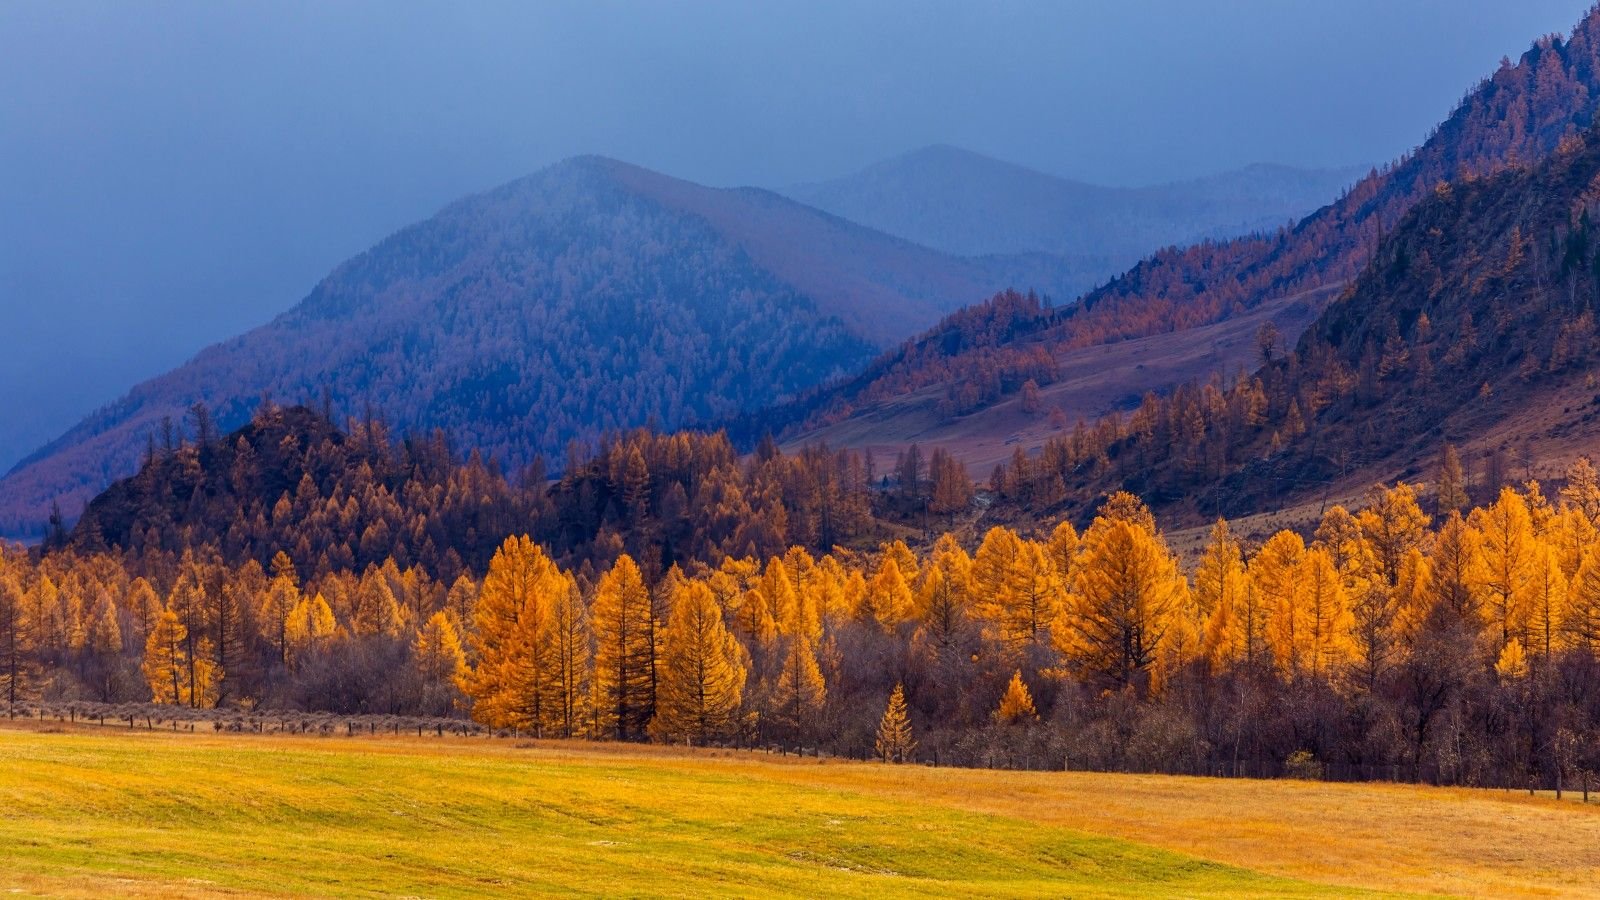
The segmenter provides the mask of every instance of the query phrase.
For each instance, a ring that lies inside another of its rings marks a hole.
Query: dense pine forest
[[[469,717],[493,728],[601,740],[776,744],[958,764],[1399,778],[1466,784],[1569,783],[1600,764],[1600,477],[1582,460],[1552,495],[1537,483],[1499,487],[1445,465],[1433,485],[1374,486],[1360,509],[1329,508],[1314,531],[1249,540],[1218,520],[1198,557],[1181,563],[1149,508],[1129,493],[1110,494],[1087,522],[1044,522],[1024,532],[975,520],[981,502],[957,467],[903,458],[880,476],[850,454],[785,455],[770,447],[741,460],[721,436],[620,434],[553,484],[532,473],[515,484],[481,461],[457,459],[441,441],[391,444],[378,423],[355,423],[347,435],[310,410],[266,408],[246,430],[217,437],[197,414],[193,437],[152,449],[144,470],[97,501],[88,518],[41,553],[6,552],[0,573],[0,695],[13,708],[68,701]],[[905,525],[939,495],[950,506],[927,531]],[[1468,490],[1494,496],[1466,512]]]

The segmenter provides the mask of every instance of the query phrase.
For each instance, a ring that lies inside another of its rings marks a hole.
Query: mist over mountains
[[[1369,170],[1364,166],[1318,170],[1259,164],[1201,179],[1139,188],[1106,187],[1062,178],[948,145],[932,145],[876,164],[834,180],[792,186],[783,191],[795,199],[861,223],[946,252],[968,255],[1040,252],[1063,256],[1103,279],[1159,248],[1277,229],[1330,202]]]

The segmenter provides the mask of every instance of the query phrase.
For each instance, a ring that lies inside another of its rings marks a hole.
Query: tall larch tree
[[[1298,534],[1286,530],[1278,532],[1268,539],[1250,560],[1249,570],[1257,603],[1251,613],[1261,616],[1260,633],[1266,639],[1261,649],[1269,652],[1280,671],[1293,678],[1308,654],[1301,628],[1305,616],[1302,575],[1302,565],[1306,551],[1303,541]],[[1247,661],[1254,662],[1256,624],[1247,625]]]
[[[1486,623],[1499,646],[1503,646],[1515,638],[1524,639],[1530,613],[1536,542],[1530,513],[1523,496],[1507,486],[1492,505],[1474,510],[1468,520],[1479,534],[1481,550],[1475,583],[1482,598]]]
[[[1086,532],[1063,625],[1056,641],[1069,667],[1085,680],[1118,686],[1143,684],[1162,640],[1186,599],[1187,584],[1168,548],[1153,529],[1128,518],[1099,517]]]
[[[595,711],[599,727],[618,739],[636,739],[642,737],[655,714],[657,687],[657,665],[656,626],[652,599],[637,565],[631,557],[624,553],[598,582],[592,607],[592,625],[595,637],[595,678],[600,707]]]
[[[33,634],[28,617],[28,605],[26,593],[15,575],[5,570],[5,559],[0,555],[0,695],[10,710],[31,696],[34,687],[36,667],[33,642]]]
[[[289,616],[300,603],[298,575],[291,559],[286,553],[279,551],[272,560],[272,577],[262,598],[258,621],[262,631],[262,637],[272,648],[279,664],[286,664],[288,656],[288,643],[287,624]]]
[[[1566,577],[1561,572],[1559,562],[1550,546],[1541,541],[1534,547],[1528,595],[1528,622],[1526,647],[1541,666],[1546,665],[1562,647],[1563,622],[1568,615],[1569,587]]]
[[[191,655],[185,627],[176,612],[168,608],[159,617],[147,640],[142,670],[155,702],[159,704],[204,707],[214,705],[216,694],[216,676],[213,663],[207,658],[195,658]]]
[[[443,610],[433,614],[418,630],[413,645],[412,659],[419,675],[426,681],[441,684],[453,685],[467,674],[466,656],[458,633],[451,618]]]
[[[339,634],[339,628],[331,606],[321,592],[308,596],[303,594],[286,621],[286,662],[291,671],[298,669],[304,661],[323,648]]]
[[[1587,654],[1592,659],[1600,660],[1600,544],[1590,545],[1584,556],[1583,561],[1569,588],[1566,612],[1562,625],[1566,645]]]
[[[710,588],[701,581],[683,581],[672,590],[668,620],[661,632],[660,678],[655,716],[650,726],[651,735],[661,740],[703,744],[735,735],[740,730],[743,696],[748,670],[745,651],[724,624],[722,613]]]
[[[875,622],[883,630],[892,632],[911,619],[915,611],[915,598],[895,554],[885,553],[871,582],[861,612],[862,618]]]
[[[1343,672],[1354,656],[1353,619],[1343,581],[1328,552],[1319,546],[1306,551],[1300,566],[1301,604],[1302,620],[1296,631],[1301,640],[1297,644],[1301,657],[1294,669],[1319,679],[1331,679]]]
[[[794,740],[801,740],[814,732],[817,718],[827,698],[827,688],[818,660],[816,643],[805,628],[796,623],[784,627],[784,645],[780,666],[771,676],[764,692],[766,698],[764,723],[772,725],[778,734]]]
[[[473,716],[491,726],[522,728],[541,734],[554,722],[565,718],[552,710],[552,684],[560,680],[547,636],[552,605],[576,588],[571,577],[550,560],[538,545],[525,535],[508,538],[492,558],[474,608],[475,625],[470,641],[475,667],[461,678],[460,689],[474,701]]]

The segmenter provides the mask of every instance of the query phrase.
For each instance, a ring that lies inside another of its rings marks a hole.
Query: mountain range
[[[1063,178],[947,145],[932,145],[873,165],[854,174],[828,181],[793,186],[782,191],[792,198],[865,225],[950,253],[972,255],[1042,252],[1062,257],[1082,270],[1091,282],[1100,282],[1160,248],[1276,230],[1331,201],[1370,170],[1366,167],[1308,170],[1264,163],[1197,180],[1137,188],[1107,187]]]
[[[1415,151],[1367,176],[1329,204],[1282,232],[1164,250],[1147,258],[1067,308],[1027,310],[993,303],[971,308],[874,361],[859,374],[763,415],[751,428],[781,431],[795,445],[821,439],[848,446],[941,442],[979,475],[1008,452],[1037,450],[1074,420],[1093,422],[1106,413],[1131,411],[1147,393],[1167,394],[1185,382],[1213,373],[1234,375],[1260,364],[1253,339],[1239,325],[1272,317],[1282,346],[1293,347],[1305,327],[1322,334],[1330,325],[1318,318],[1368,266],[1411,209],[1452,183],[1466,183],[1536,164],[1586,131],[1595,119],[1590,98],[1600,93],[1600,13],[1590,13],[1568,38],[1547,37],[1479,83]],[[1392,460],[1369,459],[1358,473],[1340,465],[1344,480],[1395,475]],[[1039,413],[1024,416],[1018,408],[1027,380],[1039,386]],[[1436,265],[1469,264],[1435,259]]]
[[[1009,284],[1068,301],[1111,271],[1107,263],[1019,244],[1014,252],[960,253],[931,248],[762,189],[712,189],[602,157],[582,157],[452,205],[336,268],[296,307],[256,330],[206,349],[186,365],[138,386],[23,460],[0,483],[0,534],[34,532],[56,502],[71,516],[95,492],[130,471],[149,446],[179,432],[197,403],[222,430],[241,426],[263,398],[330,405],[350,416],[376,410],[404,434],[443,429],[460,447],[477,449],[514,468],[544,456],[558,469],[569,441],[591,442],[607,431],[645,424],[674,428],[747,414],[859,370],[869,359],[954,310]],[[1274,193],[1272,169],[1260,168],[1261,190],[1239,188],[1242,223],[1266,204],[1288,219],[1306,202]],[[1000,186],[1014,166],[964,153],[967,170],[991,170],[981,183]],[[1006,199],[997,194],[987,207],[999,214]]]

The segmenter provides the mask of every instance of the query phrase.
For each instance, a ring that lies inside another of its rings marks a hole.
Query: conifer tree
[[[699,744],[733,735],[738,730],[747,670],[744,650],[725,626],[720,609],[710,588],[700,581],[684,581],[673,590],[668,621],[662,631],[660,678],[655,717],[650,726],[651,735],[663,740],[684,740]]]
[[[1202,619],[1201,653],[1215,672],[1236,666],[1247,657],[1242,638],[1246,632],[1237,624],[1242,617],[1248,619],[1251,615],[1250,604],[1253,600],[1239,541],[1232,534],[1226,521],[1219,518],[1211,530],[1209,539],[1195,570],[1193,595],[1196,612]]]
[[[994,713],[994,718],[999,724],[1008,725],[1030,722],[1038,717],[1030,691],[1022,679],[1020,670],[1016,670]]]
[[[413,645],[413,661],[419,673],[426,681],[443,684],[454,685],[467,671],[465,654],[458,634],[450,617],[442,611],[433,614],[417,632]]]
[[[575,661],[570,646],[575,584],[531,539],[525,535],[507,538],[493,557],[478,594],[474,609],[475,627],[470,639],[476,666],[459,680],[462,691],[474,700],[473,717],[492,726],[523,728],[541,733],[552,727],[569,734],[572,727],[575,683],[583,681],[568,667]],[[552,627],[554,610],[564,609],[562,627]]]
[[[1487,622],[1497,642],[1502,645],[1524,635],[1531,610],[1531,592],[1534,573],[1534,552],[1536,540],[1528,507],[1520,494],[1510,487],[1504,488],[1494,504],[1473,511],[1468,521],[1480,535],[1481,550],[1475,583],[1483,599]]]
[[[1561,647],[1564,621],[1568,614],[1568,583],[1561,571],[1557,560],[1547,545],[1539,541],[1534,550],[1531,568],[1529,591],[1528,642],[1527,646],[1541,663],[1547,663]]]
[[[814,731],[816,718],[827,698],[827,687],[818,662],[816,644],[805,629],[794,624],[784,628],[786,635],[781,663],[765,687],[766,719],[782,734],[796,740],[802,739]]]
[[[909,761],[916,745],[913,737],[902,684],[897,683],[889,698],[886,709],[879,723],[875,744],[876,753],[883,762],[903,763]]]
[[[1302,539],[1293,532],[1285,530],[1271,536],[1251,559],[1248,567],[1256,600],[1250,615],[1239,623],[1245,629],[1246,663],[1266,662],[1269,653],[1280,669],[1292,677],[1309,654],[1301,630],[1304,618],[1301,570],[1306,551]]]
[[[192,655],[189,649],[187,630],[176,612],[167,608],[159,617],[147,640],[142,670],[156,703],[171,705],[183,704],[198,707],[209,707],[215,703],[217,682],[220,676],[210,659]]]
[[[1327,551],[1315,546],[1304,555],[1300,568],[1303,619],[1297,631],[1302,641],[1296,646],[1301,657],[1294,669],[1317,678],[1331,678],[1343,670],[1354,656],[1353,620],[1343,583]]]
[[[154,702],[167,705],[175,705],[188,702],[190,671],[186,646],[187,630],[174,612],[167,608],[160,615],[147,640],[142,670],[153,695]]]
[[[1121,516],[1114,518],[1101,517],[1086,531],[1063,628],[1056,641],[1070,668],[1084,679],[1120,686],[1142,682],[1155,659],[1159,645],[1186,601],[1187,584],[1168,548],[1152,528],[1147,528],[1136,518]]]
[[[1450,444],[1445,444],[1441,452],[1435,480],[1436,515],[1445,516],[1459,511],[1469,504],[1461,462],[1455,447]]]
[[[289,616],[300,603],[298,579],[293,563],[288,555],[280,551],[272,559],[272,578],[262,599],[258,621],[262,630],[262,636],[272,647],[280,663],[286,663],[288,656],[288,644],[287,623]]]
[[[0,695],[9,709],[30,696],[34,686],[36,667],[33,639],[26,594],[15,577],[3,568],[4,559],[0,559]]]
[[[914,612],[915,600],[910,587],[903,575],[899,564],[893,555],[885,554],[871,583],[865,599],[865,608],[861,611],[864,618],[873,621],[885,631],[893,631],[901,624],[911,618]]]
[[[324,596],[320,592],[310,596],[303,595],[285,621],[286,662],[291,670],[296,669],[310,655],[335,637],[338,632],[338,626],[332,608]]]
[[[1587,653],[1591,659],[1600,660],[1600,543],[1590,546],[1584,555],[1582,564],[1570,585],[1566,613],[1562,625],[1566,646]]]
[[[595,677],[602,706],[596,710],[601,728],[618,739],[635,739],[645,735],[647,726],[654,716],[657,699],[657,651],[652,601],[636,563],[624,553],[599,581],[592,606],[592,625],[595,637]]]

